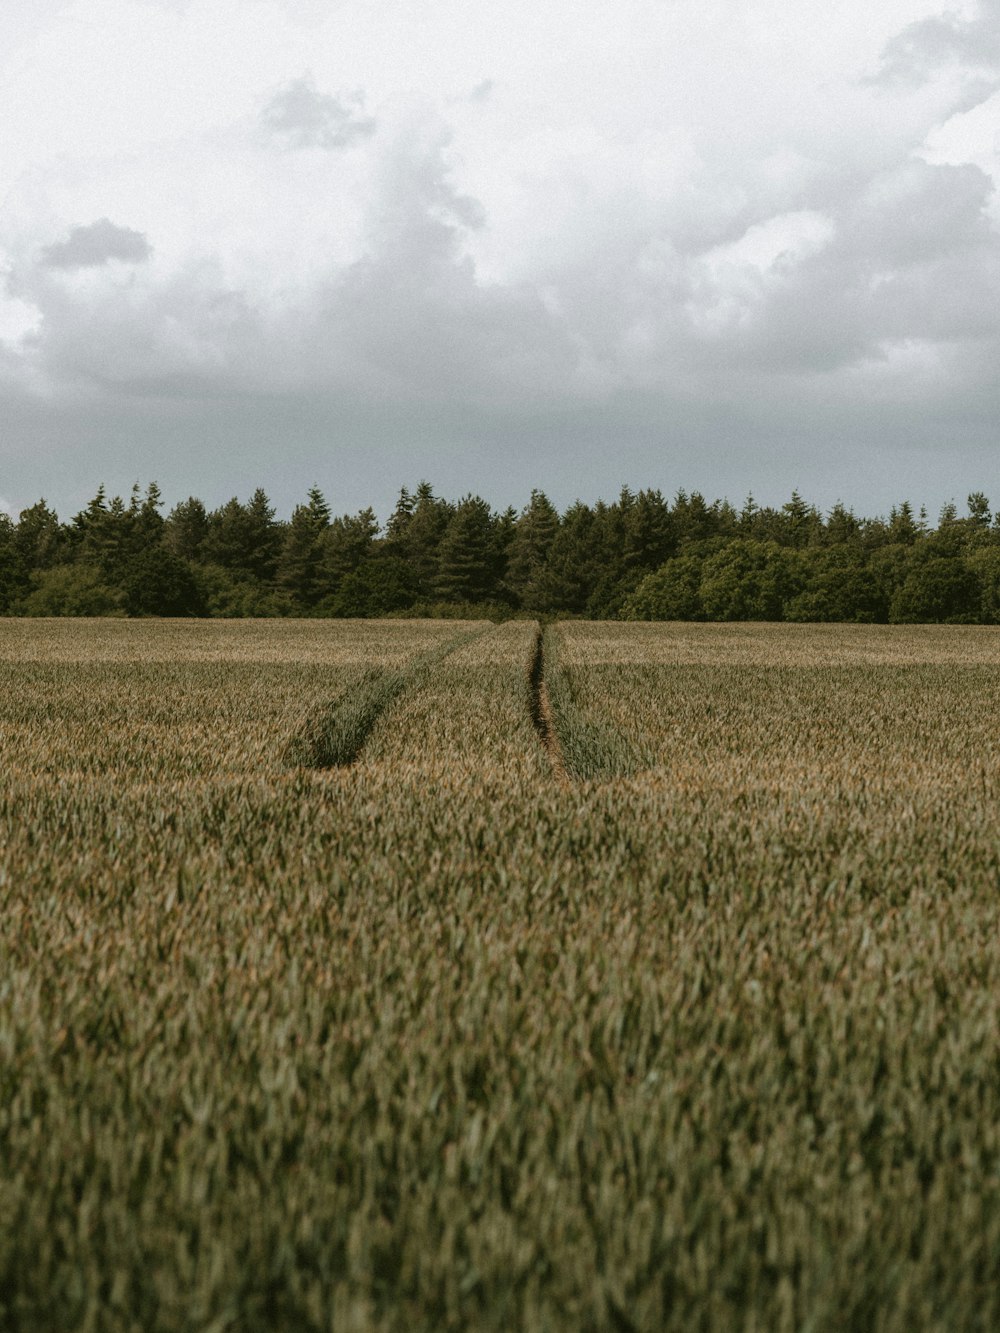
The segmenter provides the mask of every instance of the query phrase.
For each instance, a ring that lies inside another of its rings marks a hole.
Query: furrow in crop
[[[532,722],[557,778],[564,783],[569,780],[555,723],[554,715],[545,678],[544,633],[539,625],[528,673],[529,687],[529,703]]]
[[[342,698],[313,712],[286,747],[285,757],[289,765],[319,769],[347,766],[355,761],[376,722],[402,692],[423,682],[436,665],[451,653],[487,632],[489,627],[459,634],[425,653],[406,666],[394,669],[374,667],[367,669],[354,687]]]

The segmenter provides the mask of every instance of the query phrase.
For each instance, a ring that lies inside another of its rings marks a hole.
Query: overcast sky
[[[170,503],[193,492],[214,504],[262,484],[284,514],[317,482],[338,512],[373,503],[384,516],[400,487],[425,477],[449,497],[476,490],[498,505],[521,505],[538,484],[558,503],[614,496],[623,483],[781,503],[795,487],[825,508],[839,498],[870,514],[906,497],[932,507],[982,487],[1000,508],[1000,0],[948,5],[902,0],[403,0],[2,0],[0,7],[0,498],[14,512],[44,495],[67,517],[104,481],[113,492],[157,479]]]

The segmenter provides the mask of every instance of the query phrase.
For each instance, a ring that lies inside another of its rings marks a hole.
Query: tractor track
[[[569,784],[569,777],[555,723],[555,719],[545,679],[544,631],[539,625],[528,671],[530,710],[532,723],[550,763],[554,776],[563,784]]]

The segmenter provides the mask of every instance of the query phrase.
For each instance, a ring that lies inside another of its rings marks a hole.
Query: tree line
[[[669,501],[659,490],[623,490],[615,502],[576,503],[560,513],[539,489],[522,510],[497,511],[476,494],[449,502],[422,481],[413,492],[404,488],[388,521],[382,526],[371,508],[337,517],[316,486],[286,521],[279,518],[263,489],[210,510],[193,496],[166,512],[157,485],[109,499],[103,486],[85,508],[65,522],[42,499],[14,519],[0,515],[0,613],[11,615],[319,616],[338,617],[465,615],[500,618],[517,614],[633,619],[1000,623],[1000,516],[980,491],[969,496],[965,513],[948,503],[934,524],[904,501],[886,517],[865,518],[838,503],[825,515],[795,492],[784,506],[733,505],[681,490]]]

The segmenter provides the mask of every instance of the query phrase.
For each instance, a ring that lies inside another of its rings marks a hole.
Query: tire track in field
[[[421,655],[406,666],[395,669],[372,667],[366,669],[357,683],[346,695],[331,704],[321,706],[311,714],[285,747],[285,762],[291,766],[318,769],[350,766],[356,761],[375,724],[403,692],[425,681],[432,670],[450,654],[487,633],[492,627],[488,625],[484,628],[459,634]]]
[[[569,778],[556,725],[555,717],[545,677],[544,630],[538,625],[532,656],[528,667],[529,704],[532,723],[550,763],[555,776],[562,784],[568,784]]]
[[[602,720],[591,720],[581,708],[572,676],[562,661],[557,630],[539,628],[529,673],[532,720],[541,742],[550,758],[554,773],[560,781],[605,781],[631,776],[644,766],[622,735]]]

